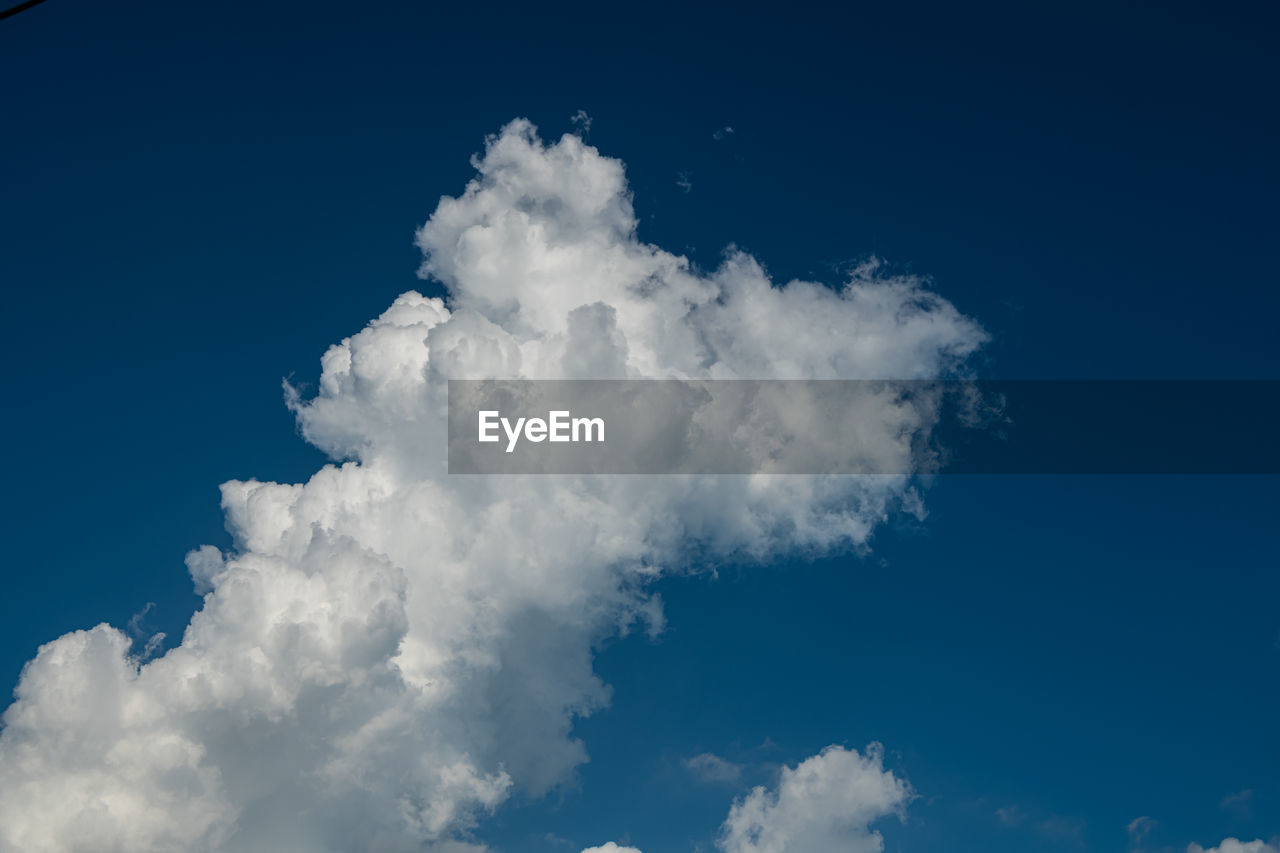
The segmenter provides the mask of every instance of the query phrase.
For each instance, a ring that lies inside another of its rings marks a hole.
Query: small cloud
[[[574,115],[570,117],[570,121],[580,136],[585,136],[589,135],[593,121],[592,117],[584,109],[579,109]]]
[[[683,763],[684,767],[704,782],[727,783],[737,782],[742,775],[743,767],[711,753],[704,753],[687,759]]]
[[[1131,845],[1139,845],[1147,838],[1156,824],[1155,820],[1148,816],[1139,816],[1128,823],[1126,829],[1129,836]]]
[[[692,184],[690,178],[690,172],[679,172],[676,184],[678,186],[686,193],[690,192],[692,188]]]
[[[718,141],[722,141],[735,133],[734,128],[730,126],[726,126],[715,131],[712,135],[714,140]]]

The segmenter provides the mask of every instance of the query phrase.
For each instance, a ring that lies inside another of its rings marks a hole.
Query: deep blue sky
[[[933,275],[937,289],[993,332],[982,372],[1006,378],[1277,378],[1277,113],[1276,4],[1069,6],[892,4],[892,8],[490,5],[474,10],[392,2],[219,4],[52,0],[0,25],[0,276],[5,377],[0,680],[9,685],[40,642],[105,619],[119,625],[152,600],[149,624],[177,636],[195,604],[181,556],[198,543],[224,544],[216,485],[233,476],[301,480],[322,462],[296,435],[279,393],[282,375],[314,380],[320,354],[417,283],[412,233],[443,195],[461,191],[484,135],[520,114],[557,136],[578,108],[594,117],[589,141],[627,162],[643,237],[712,267],[730,241],[755,253],[776,275],[838,282],[850,263],[873,252],[900,268]],[[633,638],[608,648],[598,666],[615,688],[615,707],[579,727],[594,756],[578,793],[503,811],[486,835],[513,850],[548,850],[547,831],[583,844],[629,835],[647,853],[682,851],[710,838],[738,789],[698,786],[679,768],[682,757],[708,750],[754,766],[758,778],[831,742],[881,741],[921,794],[906,827],[888,827],[892,850],[1126,849],[1124,824],[1141,814],[1157,818],[1156,846],[1280,834],[1280,622],[1275,477],[945,478],[931,496],[928,522],[881,531],[873,555],[667,583],[671,632],[655,644]],[[1254,790],[1249,813],[1219,803],[1243,788]],[[1031,825],[1055,818],[1064,838],[1037,836]],[[1027,819],[1005,827],[994,811],[1015,806]]]

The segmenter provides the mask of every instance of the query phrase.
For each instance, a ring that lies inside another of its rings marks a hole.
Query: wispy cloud
[[[593,123],[593,119],[584,109],[578,109],[575,114],[570,117],[570,123],[581,136],[585,137],[589,135]]]
[[[1015,806],[998,807],[995,812],[997,819],[1006,826],[1019,826],[1026,822],[1026,816]]]
[[[737,782],[741,778],[743,771],[743,766],[729,761],[712,753],[703,753],[686,759],[682,762],[684,767],[701,780],[706,782],[729,783]]]
[[[155,602],[147,602],[142,609],[131,616],[127,624],[127,632],[135,644],[142,643],[143,647],[138,656],[139,661],[144,662],[151,659],[161,647],[166,637],[165,632],[153,631],[144,625],[145,618],[155,607]]]
[[[1156,821],[1148,816],[1140,816],[1127,823],[1126,828],[1131,846],[1136,846],[1142,844],[1147,838],[1156,825]]]
[[[1220,803],[1221,807],[1241,817],[1251,816],[1253,807],[1254,793],[1253,789],[1244,789],[1224,796]]]
[[[1058,842],[1083,843],[1084,822],[1077,818],[1053,814],[1046,814],[1040,810],[1029,811],[1015,805],[1011,805],[995,809],[995,816],[1002,825],[1012,828],[1024,828],[1047,840]]]

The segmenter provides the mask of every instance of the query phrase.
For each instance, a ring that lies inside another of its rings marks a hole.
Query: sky
[[[1274,6],[1115,5],[760,9],[648,5],[642,8],[269,3],[238,7],[52,0],[0,24],[4,128],[0,143],[0,275],[8,402],[0,678],[13,687],[41,645],[105,622],[120,631],[69,635],[34,669],[0,739],[0,800],[10,804],[0,850],[115,849],[325,849],[343,830],[388,849],[578,851],[613,843],[645,852],[800,853],[893,850],[1270,852],[1280,834],[1280,587],[1273,476],[943,476],[923,491],[923,514],[899,487],[697,492],[679,485],[485,493],[433,474],[424,405],[441,374],[422,367],[428,333],[433,363],[486,374],[550,364],[566,329],[624,344],[636,370],[678,370],[694,363],[689,337],[723,334],[715,365],[738,376],[773,361],[822,378],[843,347],[807,339],[816,319],[849,319],[850,336],[884,333],[865,369],[879,373],[967,366],[987,378],[1275,378],[1276,71]],[[763,288],[810,280],[904,310],[931,292],[934,337],[913,337],[891,311]],[[753,533],[741,518],[807,520],[814,537]],[[639,300],[623,285],[639,274],[663,282],[670,299]],[[115,788],[131,792],[85,823],[69,812]],[[270,631],[269,611],[314,628],[287,641]],[[677,306],[716,293],[724,310],[691,320]],[[326,633],[331,604],[365,633]],[[491,225],[490,242],[468,248],[458,237],[477,222]],[[579,530],[606,532],[615,551],[570,542]],[[255,750],[282,768],[254,787]],[[312,483],[299,492],[220,483]],[[265,670],[240,668],[266,648]]]

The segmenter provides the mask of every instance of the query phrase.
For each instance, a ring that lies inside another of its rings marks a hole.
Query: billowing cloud
[[[445,469],[446,378],[912,378],[946,375],[984,342],[983,331],[917,279],[861,270],[839,289],[801,281],[776,287],[756,259],[734,250],[709,274],[640,239],[622,165],[570,135],[549,146],[522,120],[491,138],[463,195],[443,199],[416,237],[425,257],[421,273],[445,284],[448,301],[406,292],[367,327],[326,351],[314,398],[286,389],[303,436],[334,459],[303,484],[231,481],[221,491],[233,549],[198,548],[187,557],[192,579],[205,598],[177,646],[147,661],[124,632],[105,624],[46,643],[24,670],[0,735],[0,851],[30,853],[210,851],[467,850],[469,829],[518,789],[535,796],[569,779],[588,754],[572,732],[574,720],[606,706],[610,692],[592,670],[592,649],[601,639],[634,629],[661,630],[663,610],[649,588],[660,574],[714,562],[863,546],[888,513],[920,505],[907,477],[449,478]],[[725,842],[730,853],[771,850],[749,833],[763,819],[784,839],[851,838],[870,851],[878,842],[858,826],[900,803],[906,792],[879,768],[879,757],[835,750],[788,772],[778,793],[755,792],[735,808]],[[837,791],[843,783],[866,788],[856,812],[800,830],[801,792],[813,790],[818,811],[855,803]]]
[[[883,767],[882,749],[874,743],[863,754],[834,745],[794,767],[784,768],[776,789],[754,788],[748,796],[734,803],[722,829],[719,846],[724,853],[827,853],[837,850],[847,853],[879,853],[884,847],[882,836],[869,825],[884,817],[901,813],[913,795],[908,784]]]
[[[602,846],[584,849],[581,853],[641,853],[641,851],[633,847],[621,847],[612,841]]]

